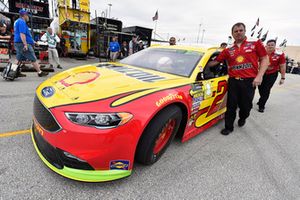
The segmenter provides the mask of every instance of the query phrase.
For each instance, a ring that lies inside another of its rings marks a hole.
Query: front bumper
[[[98,170],[90,169],[86,170],[80,169],[75,169],[61,164],[57,164],[57,162],[49,162],[51,155],[49,155],[48,160],[45,155],[49,154],[48,153],[48,152],[41,150],[44,148],[39,148],[41,142],[49,146],[48,150],[52,148],[55,149],[55,147],[53,147],[49,144],[47,142],[41,135],[39,135],[38,131],[35,130],[34,125],[32,125],[31,132],[32,140],[35,148],[39,156],[42,160],[50,169],[59,174],[65,177],[75,180],[87,182],[101,182],[114,180],[126,177],[130,175],[131,175],[131,170]],[[87,163],[86,162],[84,167],[89,168]],[[50,152],[50,154],[55,154],[54,152]]]

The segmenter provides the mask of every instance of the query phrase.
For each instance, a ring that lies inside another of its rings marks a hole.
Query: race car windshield
[[[175,49],[153,48],[149,48],[136,53],[126,58],[121,60],[120,63],[126,64],[134,66],[148,69],[152,69],[158,71],[178,75],[188,77],[190,76],[197,64],[203,55],[201,53],[194,51]]]

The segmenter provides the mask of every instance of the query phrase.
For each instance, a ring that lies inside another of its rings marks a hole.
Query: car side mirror
[[[204,76],[204,72],[200,72],[197,74],[196,81],[200,81],[205,79]]]

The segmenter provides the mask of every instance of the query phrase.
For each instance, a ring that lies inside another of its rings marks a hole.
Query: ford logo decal
[[[54,96],[52,95],[56,92],[55,91],[53,87],[46,87],[42,89],[41,93],[43,97],[48,98],[52,96]]]

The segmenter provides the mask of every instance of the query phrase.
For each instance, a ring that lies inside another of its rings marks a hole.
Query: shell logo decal
[[[71,75],[59,81],[60,83],[66,87],[69,87],[73,85],[80,84],[86,84],[92,82],[97,79],[100,75],[98,72],[92,72],[86,71],[88,72],[83,72],[77,73],[73,75]]]
[[[241,63],[244,61],[244,57],[243,56],[239,56],[236,58],[236,62]]]

